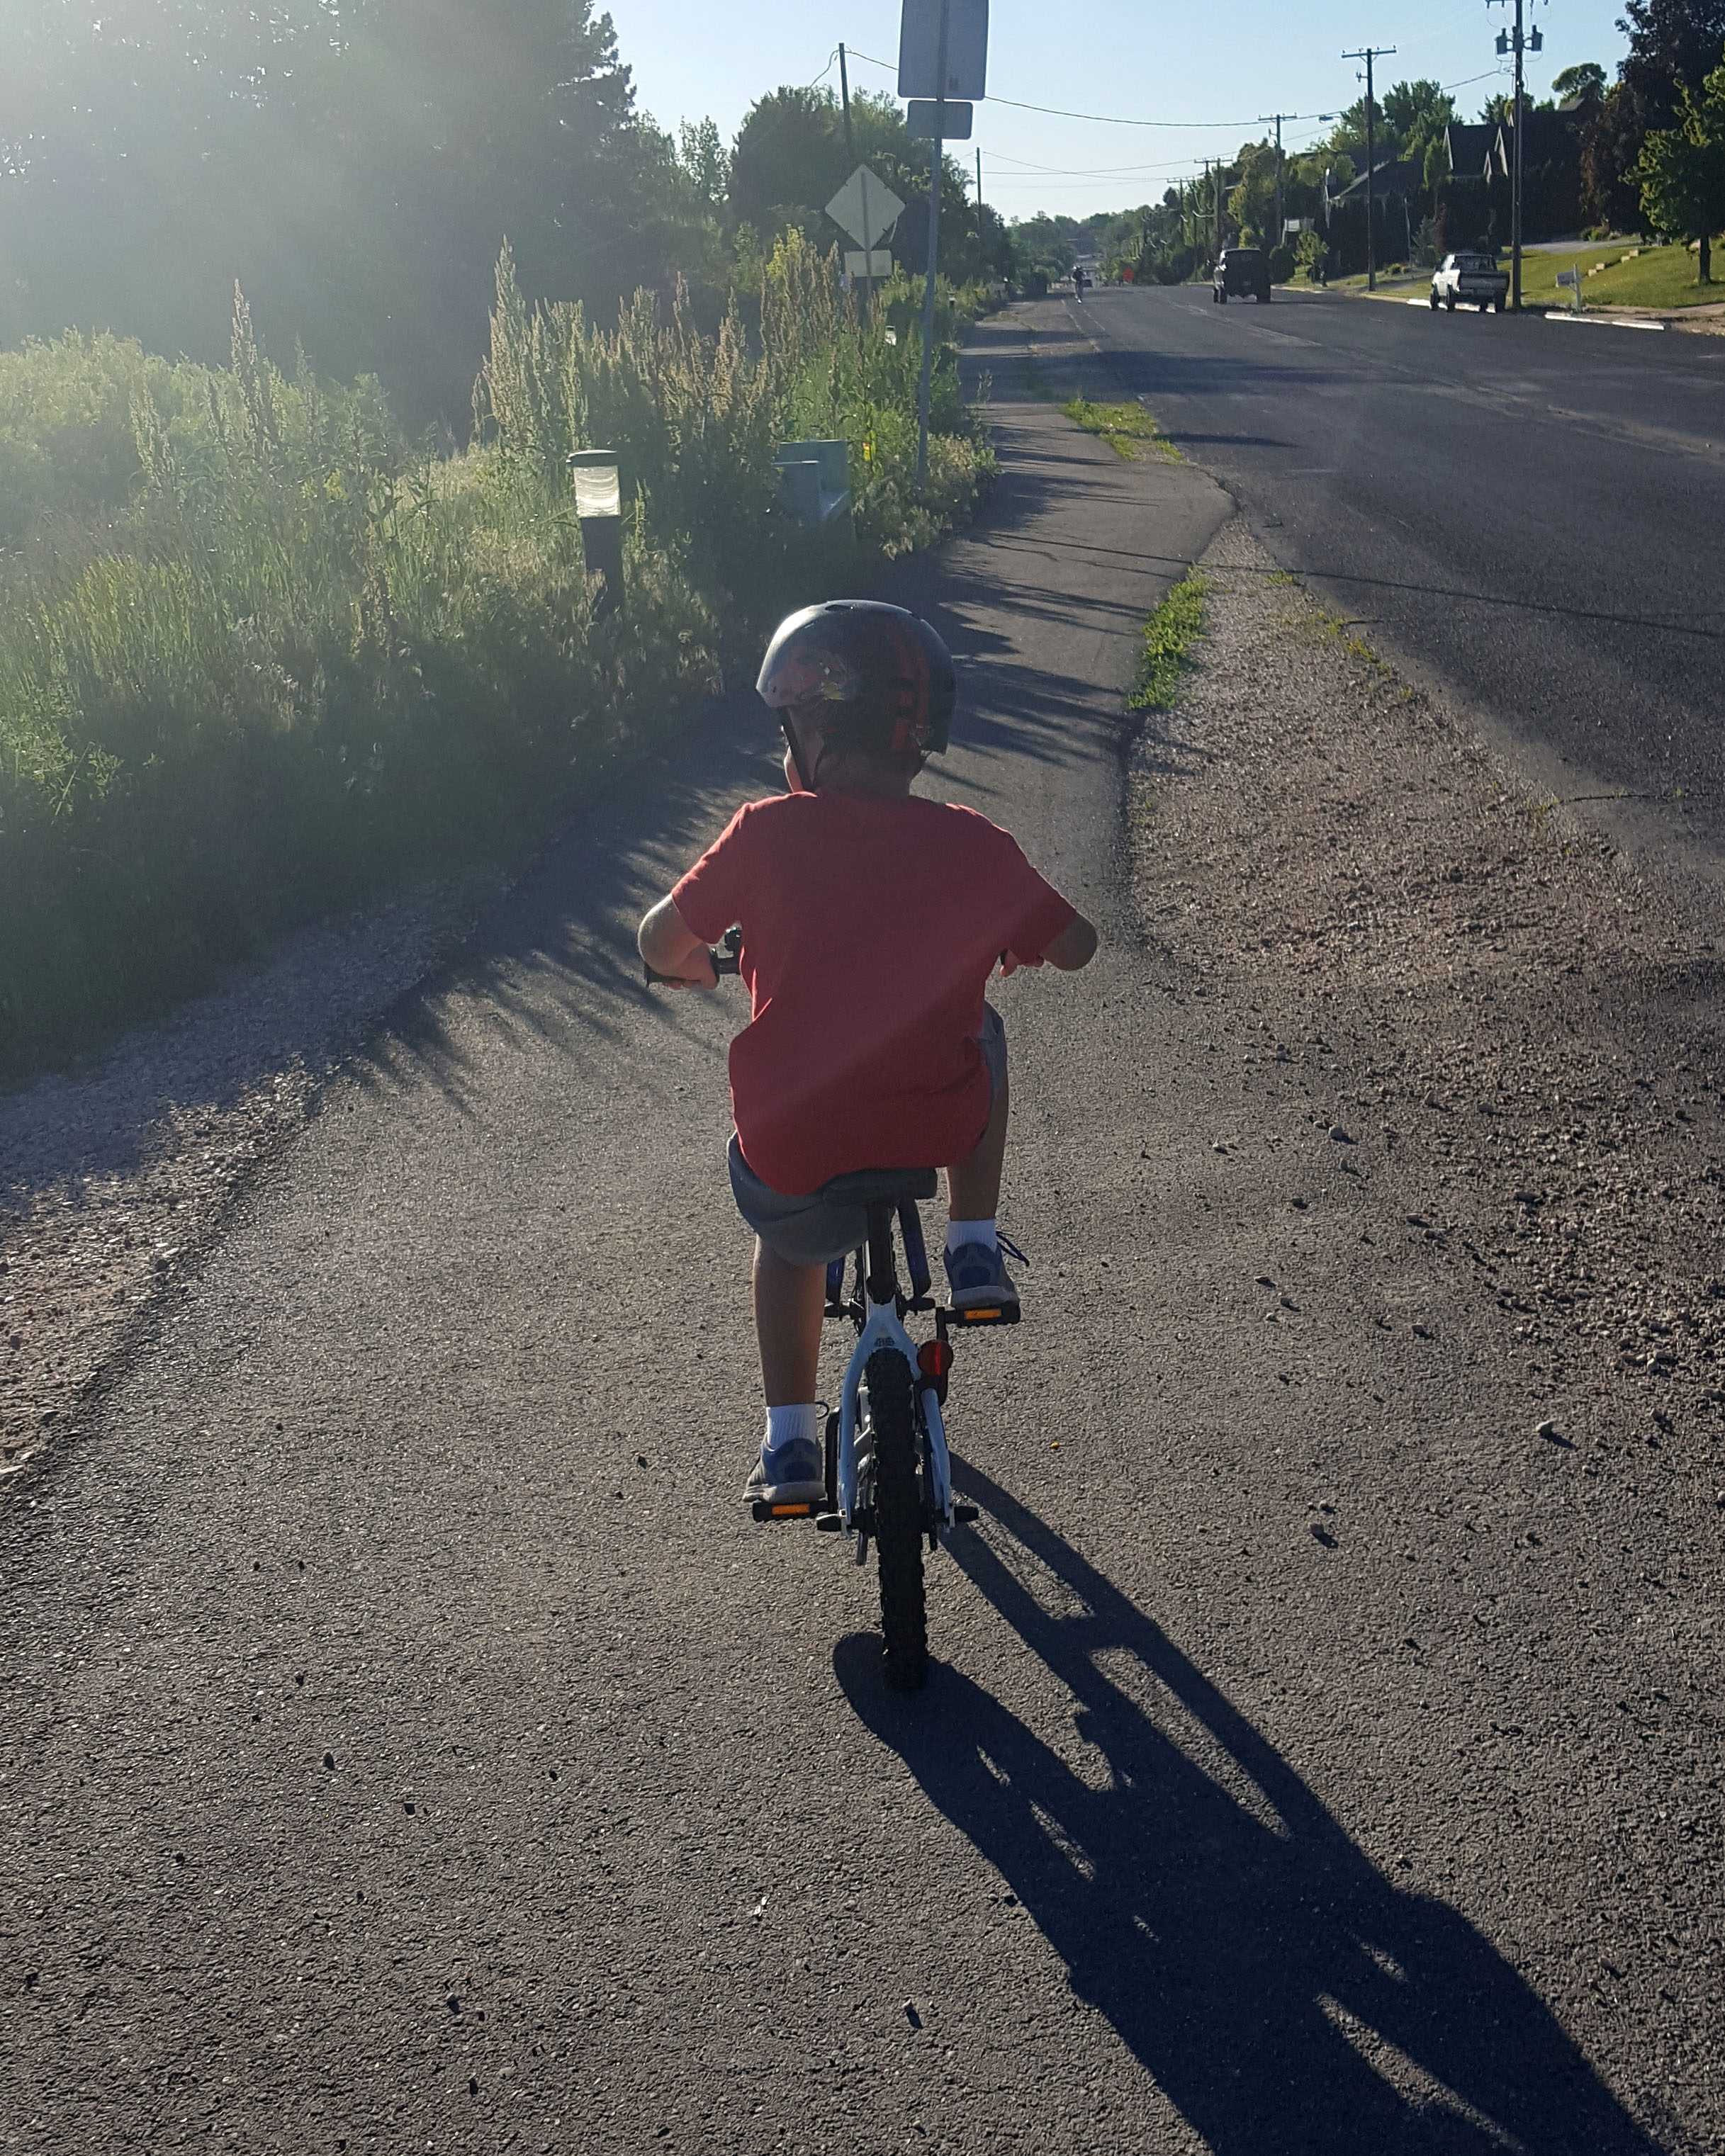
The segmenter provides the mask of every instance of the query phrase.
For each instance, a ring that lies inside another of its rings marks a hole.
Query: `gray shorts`
[[[859,1248],[867,1236],[867,1215],[861,1207],[831,1204],[816,1193],[803,1195],[782,1194],[765,1183],[747,1165],[734,1132],[729,1146],[729,1173],[734,1199],[744,1221],[776,1255],[790,1265],[807,1266],[826,1264]],[[1007,1075],[1007,1044],[1000,1014],[989,1004],[978,1037],[991,1083],[991,1098],[997,1097]],[[890,1168],[914,1163],[888,1163],[870,1164]]]

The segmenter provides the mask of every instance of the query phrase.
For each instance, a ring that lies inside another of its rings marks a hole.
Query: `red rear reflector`
[[[952,1363],[952,1352],[949,1343],[935,1338],[922,1343],[919,1351],[919,1367],[924,1378],[936,1382],[949,1374]]]

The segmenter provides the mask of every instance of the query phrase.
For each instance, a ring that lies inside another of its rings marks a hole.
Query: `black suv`
[[[1263,250],[1254,248],[1233,247],[1223,249],[1217,259],[1213,276],[1213,301],[1224,305],[1229,297],[1252,295],[1260,303],[1269,303],[1272,295],[1268,258]]]

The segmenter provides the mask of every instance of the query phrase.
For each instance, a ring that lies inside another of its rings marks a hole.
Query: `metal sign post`
[[[973,101],[986,96],[988,0],[904,0],[897,91],[906,100],[930,100],[931,164],[922,347],[919,389],[918,490],[926,486],[938,253],[940,202],[949,105],[953,100]]]
[[[918,403],[919,426],[916,481],[919,495],[926,490],[930,415],[933,344],[935,333],[940,187],[944,162],[944,130],[950,0],[940,0],[935,124],[931,143],[931,169],[928,219],[928,235]]]

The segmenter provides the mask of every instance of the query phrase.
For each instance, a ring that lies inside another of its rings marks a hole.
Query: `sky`
[[[1398,53],[1377,63],[1378,93],[1398,79],[1431,78],[1451,87],[1467,119],[1499,88],[1495,39],[1513,8],[1467,0],[1213,0],[1211,5],[1161,6],[1138,0],[1094,0],[1060,8],[1039,0],[991,0],[988,101],[978,107],[973,145],[982,149],[985,195],[1010,218],[1046,209],[1079,216],[1159,199],[1165,187],[1266,131],[1259,117],[1280,110],[1305,116],[1285,125],[1284,144],[1295,150],[1327,131],[1316,116],[1338,111],[1363,94],[1357,63],[1340,58],[1344,49],[1395,45]],[[834,53],[841,39],[854,54],[852,86],[893,90],[900,0],[748,0],[724,8],[709,0],[599,0],[613,18],[622,59],[632,67],[640,105],[664,127],[711,116],[729,141],[753,100],[779,85],[839,80]],[[1614,26],[1622,0],[1534,0],[1529,21],[1544,33],[1544,51],[1528,59],[1530,90],[1543,96],[1552,74],[1577,62],[1596,59],[1613,75],[1625,44]],[[1018,109],[1026,104],[1120,120],[1179,125],[1117,126]]]

